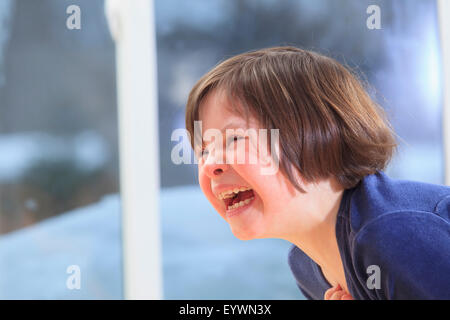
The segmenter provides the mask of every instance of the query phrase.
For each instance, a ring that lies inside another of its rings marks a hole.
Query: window
[[[0,251],[0,299],[117,299],[122,297],[121,217],[119,196],[118,141],[115,70],[115,47],[110,35],[104,14],[103,1],[19,1],[3,0],[0,4],[0,77]],[[74,4],[81,8],[81,30],[66,28],[67,7]],[[77,288],[78,275],[81,287]]]
[[[55,0],[29,1],[1,0],[0,5],[0,206],[0,299],[112,299],[148,297],[149,293],[169,299],[303,299],[287,265],[288,242],[269,239],[244,242],[236,239],[203,195],[198,185],[197,165],[177,165],[171,161],[171,152],[176,142],[171,141],[172,131],[184,128],[185,106],[188,93],[197,80],[219,61],[244,51],[278,45],[292,45],[324,53],[359,71],[373,86],[370,94],[385,108],[400,139],[399,152],[387,169],[389,176],[435,183],[444,183],[442,108],[443,77],[436,1],[422,0],[288,0],[284,1],[268,0],[138,0],[131,2],[119,0]],[[367,29],[368,5],[379,5],[381,12],[381,29]],[[68,29],[66,21],[76,11],[68,10],[71,5],[79,6],[81,16],[81,29]],[[159,228],[162,236],[162,275],[157,269],[159,262]],[[109,29],[123,28],[131,28],[117,35],[114,43]],[[105,17],[105,5],[118,6],[110,12],[121,17]]]

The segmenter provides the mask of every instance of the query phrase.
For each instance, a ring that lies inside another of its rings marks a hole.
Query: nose
[[[207,160],[203,165],[203,169],[205,173],[209,176],[209,178],[213,179],[218,177],[226,171],[228,170],[228,164],[224,163],[216,163],[221,161],[219,161],[215,159],[212,159],[213,155],[210,155]]]

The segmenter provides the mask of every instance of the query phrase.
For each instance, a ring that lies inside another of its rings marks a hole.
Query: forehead
[[[202,128],[204,129],[215,128],[221,130],[225,127],[246,128],[257,128],[257,121],[250,115],[248,121],[243,114],[238,111],[244,109],[240,101],[234,100],[232,103],[224,91],[215,89],[206,95],[202,100],[199,106],[199,120],[202,121]],[[233,109],[237,107],[237,111]]]

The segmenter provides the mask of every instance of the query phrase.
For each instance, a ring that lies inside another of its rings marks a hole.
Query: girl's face
[[[250,118],[249,127],[246,126],[245,118],[230,112],[230,105],[222,91],[213,90],[203,99],[200,105],[200,118],[205,150],[202,156],[200,148],[194,151],[198,157],[199,179],[200,187],[207,198],[216,210],[229,224],[234,235],[241,240],[246,240],[258,238],[282,238],[283,232],[289,229],[290,214],[296,210],[294,200],[299,193],[279,170],[270,175],[261,174],[268,167],[274,167],[274,160],[269,157],[271,162],[263,162],[261,158],[261,147],[257,143],[261,128],[254,118]],[[222,199],[223,192],[240,188],[252,190],[237,194],[237,199]],[[206,139],[206,131],[210,129],[221,130],[223,139]],[[233,203],[239,203],[242,199],[244,205],[233,209],[226,209]],[[257,137],[245,134],[247,129],[255,129]],[[245,153],[245,162],[238,162],[239,153]],[[226,129],[235,129],[233,135],[226,136]],[[231,150],[234,150],[234,155],[230,159]],[[249,161],[252,157],[258,161]],[[266,131],[270,134],[270,130]]]

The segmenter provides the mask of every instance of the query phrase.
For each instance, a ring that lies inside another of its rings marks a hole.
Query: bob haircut
[[[203,138],[194,136],[194,121],[199,121],[199,107],[203,98],[214,89],[224,90],[233,107],[233,111],[244,116],[247,122],[249,113],[256,118],[264,129],[279,129],[280,170],[298,191],[304,192],[296,180],[292,170],[296,170],[307,183],[334,176],[344,189],[352,188],[365,176],[385,168],[397,147],[392,128],[383,109],[371,99],[357,75],[350,71],[333,59],[314,52],[289,46],[268,48],[244,53],[230,58],[220,63],[202,77],[191,90],[186,107],[186,128],[190,134],[192,149],[195,145],[193,140]]]

